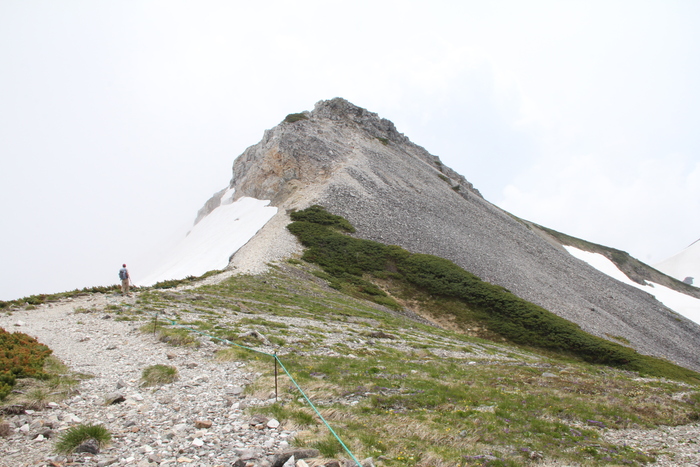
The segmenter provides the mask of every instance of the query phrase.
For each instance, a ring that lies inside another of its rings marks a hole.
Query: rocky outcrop
[[[528,225],[485,200],[465,178],[442,164],[439,159],[398,132],[391,122],[340,98],[318,102],[313,110],[288,119],[265,133],[262,142],[248,148],[234,163],[231,185],[236,197],[247,196],[270,200],[279,208],[278,219],[261,230],[255,237],[285,239],[281,242],[251,240],[241,254],[270,258],[270,251],[292,251],[284,233],[271,234],[284,228],[286,211],[321,204],[333,213],[346,217],[356,228],[358,237],[401,246],[411,251],[436,255],[448,259],[485,280],[503,286],[518,295],[580,325],[585,330],[606,339],[612,336],[627,342],[640,352],[668,359],[689,368],[700,370],[695,344],[700,338],[700,327],[665,307],[650,295],[614,280],[568,254],[558,243],[546,240]]]

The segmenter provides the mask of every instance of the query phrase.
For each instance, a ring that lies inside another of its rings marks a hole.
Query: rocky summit
[[[587,332],[608,339],[613,336],[642,353],[667,359],[691,369],[700,370],[696,344],[700,336],[700,326],[666,307],[649,294],[619,282],[570,255],[558,240],[537,226],[513,216],[487,201],[463,176],[441,163],[439,159],[398,132],[393,123],[340,98],[318,102],[313,110],[290,115],[279,125],[265,132],[262,142],[250,147],[234,161],[231,188],[235,188],[235,196],[270,200],[279,210],[277,215],[232,257],[231,266],[256,271],[271,259],[281,259],[299,251],[298,245],[286,230],[289,212],[317,204],[349,220],[357,229],[357,237],[400,246],[412,252],[429,254],[448,259],[484,280],[504,287],[517,295],[577,324]],[[209,200],[199,213],[199,220],[218,205],[222,191]]]

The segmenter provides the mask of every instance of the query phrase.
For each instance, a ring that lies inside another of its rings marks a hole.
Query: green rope
[[[307,396],[276,354],[272,354],[239,344],[204,332],[190,327],[186,325],[182,325],[173,320],[163,318],[164,320],[169,321],[171,325],[205,336],[211,339],[213,339],[248,350],[272,357],[276,360],[309,405],[314,411],[321,421],[323,422],[330,432],[337,440],[346,452],[359,467],[363,466],[352,453],[321,414],[311,400]],[[157,317],[157,313],[147,312],[148,313]]]

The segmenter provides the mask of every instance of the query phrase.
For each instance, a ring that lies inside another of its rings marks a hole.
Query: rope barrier
[[[309,405],[339,443],[345,451],[359,467],[363,466],[352,453],[339,436],[321,414],[317,408],[305,393],[279,358],[276,353],[272,354],[239,344],[223,338],[218,337],[188,326],[180,324],[173,320],[164,318],[164,321],[169,321],[170,325],[193,332],[212,339],[231,345],[236,346],[254,352],[268,356],[273,358],[275,363],[275,393],[277,401],[277,370],[276,365],[279,364],[294,385]],[[154,323],[154,335],[156,329],[158,317],[158,313],[154,313],[141,310],[141,311],[155,316]]]

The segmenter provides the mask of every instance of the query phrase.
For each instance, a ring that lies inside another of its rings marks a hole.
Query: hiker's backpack
[[[127,274],[127,270],[124,268],[123,268],[119,270],[119,277],[122,281],[123,280],[127,279],[128,275]]]

